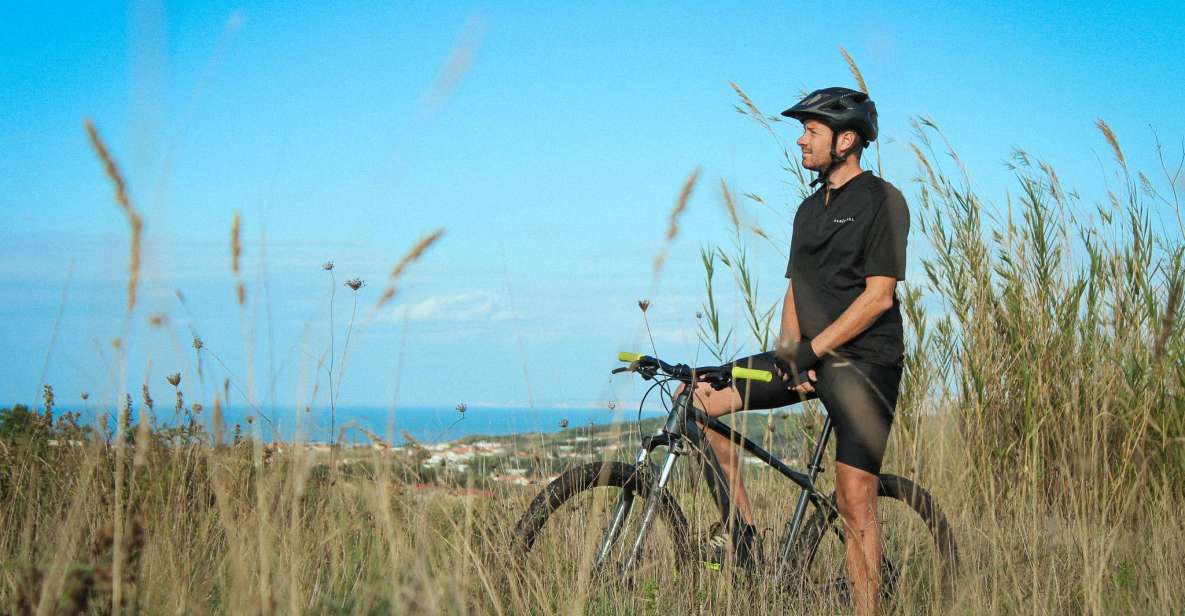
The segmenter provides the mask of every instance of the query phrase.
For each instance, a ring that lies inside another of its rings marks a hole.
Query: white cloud
[[[433,296],[412,304],[394,307],[382,320],[400,322],[404,320],[417,321],[462,321],[485,320],[495,317],[501,317],[504,311],[500,310],[495,314],[495,308],[499,307],[500,297],[496,294],[485,291],[468,292]]]

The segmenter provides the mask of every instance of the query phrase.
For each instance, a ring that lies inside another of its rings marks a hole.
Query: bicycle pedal
[[[724,532],[718,523],[712,526],[704,543],[705,559],[702,561],[706,569],[716,572],[722,571],[725,560],[728,537]]]

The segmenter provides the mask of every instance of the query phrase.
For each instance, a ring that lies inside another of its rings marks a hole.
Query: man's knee
[[[875,516],[875,484],[859,481],[843,482],[837,487],[836,498],[836,504],[840,514],[848,525],[862,527],[871,521]]]

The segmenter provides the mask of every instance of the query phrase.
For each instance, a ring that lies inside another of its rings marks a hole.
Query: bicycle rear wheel
[[[909,605],[932,605],[952,594],[958,566],[957,546],[947,519],[928,492],[907,479],[892,475],[880,475],[878,485],[877,513],[881,534],[882,560],[880,569],[882,598]],[[791,584],[799,584],[808,592],[817,594],[819,598],[842,604],[850,600],[844,557],[846,537],[835,507],[817,508],[806,522],[791,553]]]
[[[535,497],[515,527],[514,548],[519,554],[566,569],[559,574],[571,580],[588,571],[617,574],[636,536],[636,527],[650,495],[652,474],[647,466],[639,467],[620,462],[595,462],[569,469],[556,478]],[[631,576],[636,579],[667,579],[673,568],[680,568],[689,561],[693,553],[687,521],[673,497],[665,489],[661,492],[655,523],[651,524]]]

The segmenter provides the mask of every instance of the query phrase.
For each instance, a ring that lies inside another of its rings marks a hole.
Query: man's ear
[[[845,154],[851,154],[857,145],[858,139],[857,133],[852,130],[845,130],[839,134],[837,142],[837,152]]]

